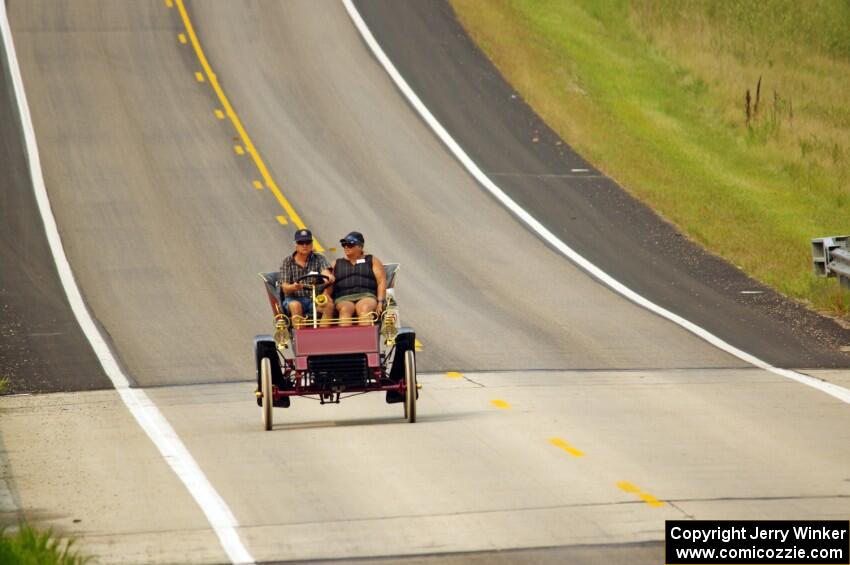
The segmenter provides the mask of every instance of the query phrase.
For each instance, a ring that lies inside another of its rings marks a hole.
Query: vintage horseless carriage
[[[265,430],[272,429],[274,407],[288,408],[293,396],[313,398],[322,404],[337,403],[343,398],[370,392],[385,391],[387,403],[403,403],[406,421],[413,423],[416,419],[416,402],[418,395],[415,360],[415,332],[410,328],[399,326],[399,312],[393,288],[399,264],[386,264],[387,282],[387,305],[379,318],[373,313],[367,325],[358,325],[358,319],[344,319],[318,320],[316,306],[324,303],[322,275],[312,272],[298,280],[312,289],[313,310],[295,323],[283,312],[278,272],[261,273],[274,316],[275,331],[274,335],[257,335],[254,340],[257,380],[256,399],[260,407]]]

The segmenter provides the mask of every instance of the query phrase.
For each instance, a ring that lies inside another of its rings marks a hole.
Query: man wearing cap
[[[307,229],[300,229],[295,232],[295,251],[284,259],[280,269],[280,284],[285,297],[283,303],[284,311],[289,313],[295,323],[302,321],[306,314],[312,314],[312,295],[311,288],[302,282],[297,282],[299,278],[312,273],[321,273],[329,278],[328,282],[333,284],[334,278],[330,271],[329,264],[326,258],[321,254],[313,251],[313,237],[311,231]],[[331,296],[330,284],[325,288],[324,293],[328,298],[326,305],[321,307],[317,306],[317,312],[323,320],[332,318],[334,313],[334,305]],[[324,280],[319,277],[314,277],[303,282],[321,284]]]
[[[351,232],[339,241],[344,250],[345,257],[336,260],[333,269],[336,280],[333,290],[334,301],[341,320],[340,325],[350,325],[356,313],[359,325],[368,325],[371,321],[371,312],[379,317],[385,305],[387,280],[385,270],[381,261],[372,255],[365,255],[363,249],[365,239],[361,232]]]

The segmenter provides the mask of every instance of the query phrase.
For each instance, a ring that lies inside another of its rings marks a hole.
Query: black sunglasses
[[[344,242],[340,244],[344,248],[348,248],[356,246],[356,244],[349,242]]]
[[[302,245],[312,245],[313,241],[311,240],[307,241],[300,241],[296,242],[297,244]]]

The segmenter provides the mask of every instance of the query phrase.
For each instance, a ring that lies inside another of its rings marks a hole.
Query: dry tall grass
[[[811,275],[809,238],[850,233],[850,1],[836,0],[748,2],[734,0],[510,0],[451,0],[462,24],[530,105],[574,148],[698,242],[779,291],[835,314],[848,314],[850,294]]]
[[[632,3],[630,18],[635,28],[664,54],[681,65],[711,89],[717,115],[728,128],[762,146],[797,181],[798,189],[832,197],[836,203],[847,205],[850,194],[850,23],[850,2],[725,2],[639,0]],[[754,91],[759,83],[762,87],[761,111],[747,124],[744,99],[747,91]]]

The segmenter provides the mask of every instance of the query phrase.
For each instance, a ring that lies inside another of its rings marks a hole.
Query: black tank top
[[[352,265],[347,259],[343,258],[337,260],[334,267],[334,273],[335,281],[333,291],[333,295],[334,299],[345,296],[362,293],[370,293],[377,296],[377,281],[374,275],[372,260],[372,255],[365,255],[365,261]]]

